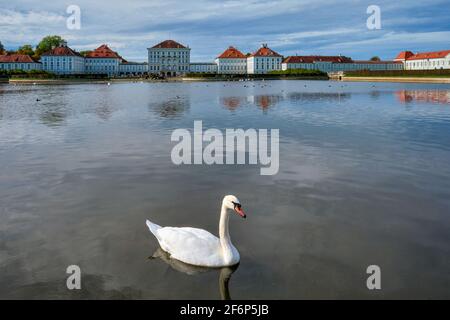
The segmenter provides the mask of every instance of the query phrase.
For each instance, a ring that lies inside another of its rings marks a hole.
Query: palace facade
[[[42,70],[42,63],[33,60],[30,56],[22,54],[6,54],[4,55],[0,55],[0,70],[22,70],[26,71],[37,70]]]
[[[147,63],[143,63],[129,62],[124,59],[116,52],[112,50],[105,44],[90,52],[86,56],[82,56],[81,54],[70,48],[65,43],[43,54],[41,58],[42,64],[42,70],[57,74],[105,74],[109,76],[132,75],[140,75],[148,73]]]
[[[230,46],[221,54],[215,59],[215,61],[217,68],[219,74],[247,74],[247,56],[233,46]]]
[[[282,70],[297,69],[318,70],[324,72],[338,72],[349,71],[368,70],[372,71],[379,70],[403,70],[403,63],[396,61],[376,61],[352,60],[351,58],[344,56],[289,56],[282,61]]]
[[[166,40],[148,49],[148,72],[168,77],[182,75],[190,72],[190,48],[183,45],[173,40]]]
[[[191,48],[173,40],[165,40],[147,49],[148,61],[143,63],[127,61],[117,53],[104,44],[84,56],[69,47],[64,43],[43,54],[40,61],[33,60],[30,56],[18,54],[8,54],[0,55],[0,70],[43,70],[57,74],[100,74],[112,76],[155,74],[166,77],[181,76],[190,73],[205,73],[230,75],[237,74],[266,74],[274,71],[298,69],[317,70],[329,73],[364,70],[374,71],[381,70],[425,70],[450,69],[450,50],[416,53],[409,51],[403,51],[392,61],[377,61],[355,60],[345,56],[292,56],[284,57],[264,44],[255,52],[245,54],[235,47],[231,46],[217,56],[214,62],[191,62]]]
[[[450,69],[450,50],[443,50],[445,51],[424,52],[415,54],[410,51],[403,51],[396,57],[394,61],[401,62],[404,66],[404,70],[429,70],[446,69]]]
[[[65,43],[58,47],[55,47],[41,56],[42,68],[44,70],[56,74],[81,74],[85,73],[85,58],[77,52],[70,48]]]
[[[281,64],[283,59],[282,55],[279,54],[268,47],[267,44],[263,44],[262,47],[252,54],[247,57],[247,74],[264,74],[268,73],[272,71],[277,71],[281,70]]]

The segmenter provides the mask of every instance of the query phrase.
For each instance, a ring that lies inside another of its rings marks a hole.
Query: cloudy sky
[[[341,54],[357,59],[367,59],[376,54],[384,59],[392,59],[401,50],[422,51],[450,49],[450,4],[448,0],[369,0],[158,0],[54,0],[50,1],[12,0],[0,0],[0,40],[7,49],[14,49],[23,44],[36,45],[43,36],[51,34],[61,35],[67,40],[70,46],[78,50],[92,49],[105,42],[128,60],[142,61],[146,60],[146,48],[166,39],[173,39],[191,47],[191,61],[211,61],[229,45],[237,46],[244,53],[254,51],[264,42],[283,55],[299,54],[303,55],[316,54],[332,55]],[[68,30],[65,22],[69,16],[66,12],[68,5],[78,5],[81,10],[81,30]],[[368,6],[373,4],[381,7],[381,30],[369,30],[365,24],[369,16],[366,12]]]

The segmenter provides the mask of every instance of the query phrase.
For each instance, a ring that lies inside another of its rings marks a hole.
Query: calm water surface
[[[0,298],[94,298],[221,299],[229,275],[229,294],[235,299],[375,298],[450,298],[450,86],[430,84],[354,83],[291,81],[268,81],[251,83],[144,83],[43,86],[0,85]],[[194,120],[203,120],[203,128],[280,128],[280,172],[273,176],[260,176],[258,166],[174,166],[170,158],[172,129],[193,127]],[[162,225],[200,227],[217,233],[221,198],[227,194],[237,194],[248,214],[247,221],[232,216],[230,223],[231,238],[241,254],[241,262],[237,270],[189,270],[168,264],[162,259],[149,259],[159,246],[144,224],[147,218]],[[366,267],[372,264],[380,265],[382,272],[382,290],[375,292],[366,289]],[[73,264],[80,265],[82,272],[82,290],[75,292],[66,289],[66,267]]]

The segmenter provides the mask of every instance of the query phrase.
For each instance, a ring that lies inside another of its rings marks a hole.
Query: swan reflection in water
[[[194,275],[217,270],[220,270],[219,279],[219,287],[220,295],[222,300],[231,300],[229,289],[229,283],[232,274],[236,271],[239,266],[239,264],[230,267],[214,268],[196,266],[187,264],[178,260],[171,258],[170,255],[159,247],[149,259],[160,259],[166,263],[172,268],[177,271],[190,275]]]

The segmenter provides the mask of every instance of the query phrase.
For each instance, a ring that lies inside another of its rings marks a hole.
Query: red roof
[[[307,63],[322,62],[343,63],[351,63],[354,61],[350,58],[345,56],[288,56],[290,57],[285,58],[283,62],[284,63]]]
[[[407,58],[406,60],[410,60],[429,59],[435,59],[444,58],[448,55],[450,54],[450,50],[443,50],[445,51],[426,52],[421,53],[417,53]]]
[[[172,48],[185,49],[186,47],[179,43],[173,40],[166,40],[152,47],[153,48]]]
[[[398,54],[398,56],[393,60],[405,60],[414,55],[411,51],[402,51],[402,52]]]
[[[109,48],[106,44],[104,44],[102,45],[93,51],[88,53],[86,56],[86,58],[114,58],[124,60],[123,58],[114,51]]]
[[[266,57],[282,57],[281,55],[269,48],[265,45],[263,45],[260,49],[251,55],[251,56]]]
[[[217,57],[221,59],[234,58],[234,59],[241,58],[246,58],[246,57],[242,52],[235,48],[231,46],[229,48],[225,50],[222,54]]]
[[[13,53],[15,54],[10,54],[0,55],[0,63],[37,63],[28,55],[21,54],[17,54]]]
[[[59,46],[41,55],[44,56],[81,56],[79,53],[66,46]]]

